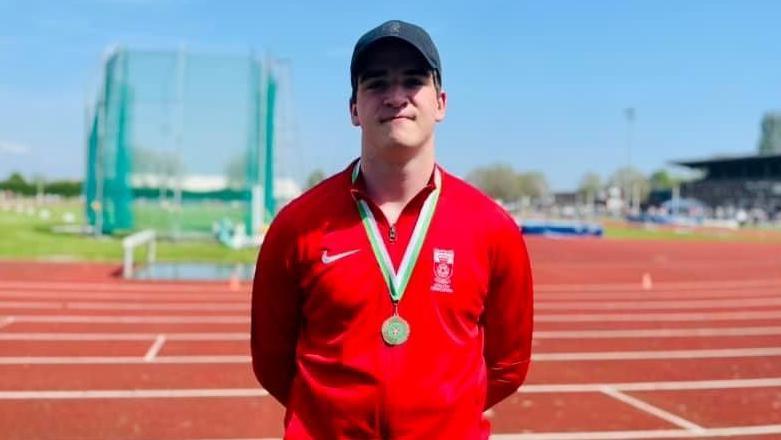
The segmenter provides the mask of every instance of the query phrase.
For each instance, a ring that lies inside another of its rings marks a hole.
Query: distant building
[[[781,212],[781,153],[771,154],[682,161],[676,161],[675,164],[702,171],[705,175],[702,179],[685,183],[681,186],[681,195],[701,200],[712,208],[761,209],[770,214]]]
[[[695,160],[677,160],[674,164],[697,170],[703,173],[703,177],[695,181],[684,183],[681,188],[681,196],[700,200],[715,210],[740,211],[750,210],[761,211],[771,216],[781,216],[781,113],[768,113],[763,117],[758,145],[758,154]]]
[[[582,198],[578,192],[553,192],[553,203],[560,206],[565,205],[569,205],[573,206],[583,202],[580,202]]]

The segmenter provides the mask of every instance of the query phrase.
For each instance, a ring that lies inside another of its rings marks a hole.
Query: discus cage
[[[96,234],[114,234],[152,228],[160,237],[177,239],[212,235],[220,225],[240,226],[250,235],[261,234],[285,196],[275,192],[275,153],[279,145],[278,132],[287,132],[292,123],[284,105],[290,100],[287,63],[267,57],[193,54],[183,49],[176,51],[133,50],[118,48],[109,52],[102,64],[100,86],[86,108],[86,158],[84,196],[87,222]]]

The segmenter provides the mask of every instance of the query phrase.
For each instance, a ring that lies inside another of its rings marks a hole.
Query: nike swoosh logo
[[[356,249],[332,255],[328,255],[325,249],[322,254],[321,260],[323,264],[329,264],[341,259],[347,257],[360,251],[359,249]]]

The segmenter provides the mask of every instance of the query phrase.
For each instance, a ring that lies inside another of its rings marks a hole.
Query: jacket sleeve
[[[251,346],[253,369],[260,384],[283,405],[287,406],[290,390],[295,373],[295,354],[301,318],[301,295],[295,272],[294,256],[296,252],[294,235],[289,232],[291,228],[284,221],[281,212],[277,219],[271,226],[266,235],[258,258],[252,292],[251,335]]]
[[[533,287],[530,262],[525,244],[520,230],[509,217],[498,233],[492,237],[491,266],[491,281],[485,304],[483,319],[484,331],[484,353],[487,370],[488,386],[485,409],[488,409],[515,392],[523,382],[527,374],[530,360],[533,323]]]

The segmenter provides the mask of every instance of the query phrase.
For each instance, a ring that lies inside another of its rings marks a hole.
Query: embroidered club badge
[[[452,283],[452,279],[454,267],[454,250],[438,249],[434,248],[433,284],[430,290],[440,292],[451,293],[453,292]]]

